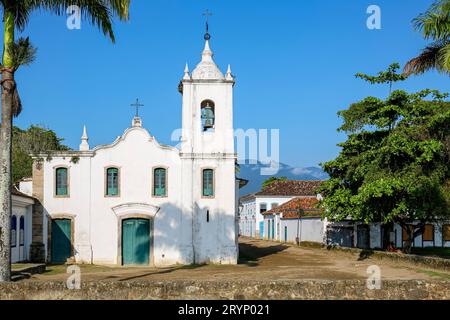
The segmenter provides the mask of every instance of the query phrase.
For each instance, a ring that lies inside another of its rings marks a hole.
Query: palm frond
[[[440,63],[440,57],[442,48],[446,45],[447,42],[439,41],[431,44],[423,49],[420,55],[410,60],[405,66],[403,72],[407,75],[416,74],[414,75],[422,74],[432,69],[435,69],[441,72],[450,73],[450,69],[446,71]]]
[[[109,0],[109,5],[114,16],[117,16],[120,20],[127,21],[129,18],[129,7],[131,3],[131,0]]]
[[[12,62],[12,68],[16,70],[21,66],[28,65],[34,61],[36,54],[37,49],[30,43],[29,38],[19,38],[16,42],[12,43],[10,47],[8,48],[8,52],[11,58]]]
[[[33,10],[44,10],[57,15],[65,15],[67,9],[71,6],[77,6],[80,8],[82,19],[87,21],[93,25],[98,27],[105,35],[108,35],[112,42],[115,43],[115,38],[112,26],[112,21],[114,17],[118,17],[121,20],[128,20],[129,16],[129,7],[132,0],[22,0],[27,4],[27,8],[31,8]]]
[[[442,67],[443,70],[442,71],[450,74],[450,41],[448,41],[448,43],[442,47],[439,53],[438,61],[438,65]]]
[[[423,13],[413,20],[413,23],[416,30],[422,31],[424,38],[428,39],[432,39],[436,41],[448,39],[450,36],[450,0],[440,0],[431,6],[430,9]]]

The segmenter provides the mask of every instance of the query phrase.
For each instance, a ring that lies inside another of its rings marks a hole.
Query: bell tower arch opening
[[[201,104],[201,122],[202,130],[205,132],[210,131],[208,132],[214,131],[215,125],[215,104],[212,100],[206,99],[208,100],[204,100]]]

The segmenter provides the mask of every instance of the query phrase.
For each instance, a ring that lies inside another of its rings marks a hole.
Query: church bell
[[[202,117],[204,121],[204,128],[205,130],[210,129],[214,127],[214,112],[212,107],[211,107],[208,102],[207,105],[203,108]]]

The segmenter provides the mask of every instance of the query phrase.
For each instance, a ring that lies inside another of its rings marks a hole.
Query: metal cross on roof
[[[208,9],[203,13],[203,16],[207,17],[206,18],[206,30],[205,39],[208,40],[209,40],[209,26],[208,21],[209,21],[209,17],[213,15]],[[206,39],[207,37],[208,39]]]
[[[136,117],[139,117],[139,107],[145,106],[143,105],[145,104],[141,104],[139,101],[139,99],[136,99],[136,102],[132,104],[131,105],[131,106],[136,108]]]
[[[208,21],[209,17],[213,15],[207,8],[203,14],[204,17],[205,15],[206,19],[206,23],[208,26]]]

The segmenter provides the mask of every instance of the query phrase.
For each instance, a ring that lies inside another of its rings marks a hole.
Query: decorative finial
[[[81,151],[89,151],[89,147],[90,149],[88,142],[89,138],[88,138],[86,126],[84,126],[83,130],[83,134],[81,138],[81,143],[79,149]]]
[[[82,139],[84,140],[88,140],[87,130],[85,125],[84,124]]]
[[[233,76],[231,72],[231,67],[229,63],[226,75],[226,80],[234,80]]]
[[[186,63],[184,71],[184,75],[183,79],[186,80],[190,80],[190,78],[188,64]]]
[[[212,13],[207,9],[203,14],[206,18],[206,32],[204,36],[204,39],[207,41],[209,41],[211,37],[211,35],[209,33],[209,16],[212,16]]]

